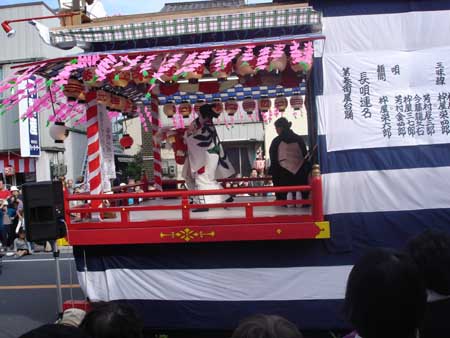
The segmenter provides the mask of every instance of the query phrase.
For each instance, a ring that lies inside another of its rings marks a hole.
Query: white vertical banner
[[[450,67],[450,46],[431,49],[410,51],[382,51],[378,52],[328,55],[323,57],[324,73],[324,94],[319,105],[322,109],[322,130],[327,136],[327,151],[336,151],[352,149],[409,146],[450,143]]]
[[[111,189],[110,179],[116,178],[116,172],[114,158],[113,136],[112,133],[112,123],[107,114],[106,107],[102,104],[98,104],[98,111],[99,133],[100,146],[101,152],[101,164],[102,186],[104,192]]]
[[[40,157],[41,153],[39,129],[39,122],[38,117],[36,112],[33,113],[33,115],[26,119],[21,119],[20,117],[27,112],[29,106],[32,105],[34,101],[38,96],[29,92],[28,87],[32,88],[35,84],[35,77],[31,77],[25,83],[23,82],[19,84],[19,90],[26,90],[28,94],[26,98],[21,100],[19,104],[19,120],[20,142],[21,157]]]

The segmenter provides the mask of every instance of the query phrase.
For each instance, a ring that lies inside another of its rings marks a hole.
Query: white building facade
[[[75,178],[82,173],[87,141],[84,131],[71,128],[69,136],[63,144],[58,144],[50,137],[46,119],[52,112],[51,110],[39,115],[32,123],[20,121],[19,116],[28,107],[24,99],[20,106],[0,116],[0,178],[9,184],[20,185],[26,182],[51,180],[58,176],[65,176],[69,178]],[[41,39],[37,30],[27,22],[10,23],[16,32],[16,36],[9,38],[2,31],[0,35],[0,45],[2,49],[0,56],[0,79],[6,78],[14,72],[16,67],[21,64],[78,53],[80,51],[75,49],[64,51],[48,45]],[[56,13],[43,2],[28,3],[0,6],[0,17],[2,21],[55,15]],[[39,22],[48,27],[60,26],[60,19],[51,19],[39,20]],[[5,99],[7,95],[3,94],[0,99]]]

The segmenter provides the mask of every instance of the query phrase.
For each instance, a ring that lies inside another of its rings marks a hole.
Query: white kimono
[[[215,179],[231,177],[235,172],[233,167],[227,158],[219,139],[213,122],[209,119],[203,119],[201,116],[193,121],[185,133],[185,142],[187,146],[187,157],[184,165],[182,174],[189,190],[213,190],[222,189],[222,186]],[[205,195],[198,198],[194,199],[196,203],[221,203],[229,196],[221,195]]]

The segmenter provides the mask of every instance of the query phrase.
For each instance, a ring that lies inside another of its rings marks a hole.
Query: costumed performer
[[[223,188],[217,181],[217,179],[231,177],[235,172],[233,167],[227,157],[219,138],[213,122],[213,118],[218,118],[220,114],[216,112],[213,105],[206,104],[200,107],[199,115],[191,124],[187,129],[184,136],[185,143],[187,147],[187,156],[183,168],[182,175],[189,190],[216,190]],[[205,195],[193,200],[197,203],[221,203],[225,201],[232,201],[229,196],[221,195]],[[192,211],[208,211],[207,207],[200,209],[195,209]]]

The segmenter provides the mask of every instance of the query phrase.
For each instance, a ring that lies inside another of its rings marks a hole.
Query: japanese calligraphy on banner
[[[39,119],[36,111],[29,119],[19,119],[20,141],[21,156],[26,157],[40,157],[41,153],[39,129]],[[37,93],[31,94],[29,89],[34,88],[35,90],[35,77],[32,77],[19,86],[19,90],[25,90],[27,94],[26,98],[19,102],[19,117],[24,114],[37,98]]]
[[[110,190],[111,186],[109,180],[116,178],[116,172],[114,158],[113,136],[112,133],[112,123],[108,116],[105,106],[99,103],[98,108],[99,134],[100,141],[101,155],[101,163],[102,185],[104,191]]]
[[[416,145],[425,144],[450,143],[450,47],[445,47],[420,51],[404,52],[397,51],[328,55],[323,58],[324,66],[324,95],[320,98],[318,103],[324,111],[324,117],[321,124],[322,133],[327,134],[327,151],[335,151],[349,149]]]

